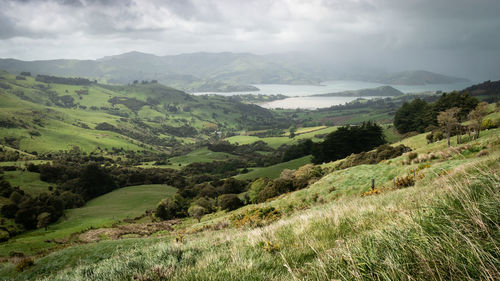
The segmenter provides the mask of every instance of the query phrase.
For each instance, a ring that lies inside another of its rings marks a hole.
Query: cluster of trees
[[[109,192],[117,188],[131,185],[150,184],[168,184],[181,189],[188,184],[185,178],[177,171],[170,169],[145,169],[116,166],[103,166],[101,162],[92,162],[82,165],[83,159],[78,159],[74,162],[56,161],[52,164],[43,164],[39,165],[29,164],[26,169],[31,172],[40,173],[40,180],[55,184],[55,188],[50,188],[48,192],[35,197],[31,196],[18,187],[13,187],[6,181],[0,178],[0,196],[10,199],[8,204],[3,205],[1,209],[2,216],[15,219],[16,223],[23,225],[25,229],[33,229],[39,227],[44,227],[50,223],[57,221],[62,215],[65,209],[79,207],[83,205],[86,201]]]
[[[161,130],[165,133],[171,135],[179,137],[193,137],[197,135],[198,131],[194,128],[190,126],[186,125],[185,125],[178,127],[171,126],[164,124],[161,125]]]
[[[247,203],[237,195],[247,190],[249,182],[245,181],[241,181],[233,178],[229,178],[224,180],[217,179],[187,186],[178,190],[177,194],[170,198],[163,199],[156,207],[155,214],[158,218],[165,220],[184,217],[189,215],[199,219],[205,214],[213,212],[219,209],[224,210],[232,210],[240,207]]]
[[[327,135],[326,139],[322,142],[313,145],[312,152],[313,157],[312,162],[317,164],[327,162],[333,161],[344,158],[353,153],[359,153],[363,151],[368,151],[387,142],[384,137],[382,128],[374,122],[367,121],[358,126],[344,126],[333,132]]]
[[[7,150],[0,147],[0,161],[17,161],[19,158],[20,160],[20,155],[18,151],[12,150]]]
[[[46,193],[41,194],[35,197],[31,196],[18,187],[12,187],[5,179],[0,179],[0,196],[4,197],[9,199],[9,203],[3,205],[0,211],[3,217],[14,219],[16,223],[22,225],[26,230],[45,227],[50,223],[55,222],[63,213],[64,209],[82,206],[84,202],[80,196],[68,191],[62,191],[56,190],[50,194]],[[8,233],[12,236],[17,233]]]
[[[258,141],[251,144],[242,145],[238,145],[232,144],[227,141],[216,141],[218,142],[209,143],[207,146],[208,149],[215,152],[223,152],[232,154],[237,155],[242,155],[246,156],[253,153],[257,151],[270,152],[275,151],[268,144],[262,141]]]
[[[297,171],[285,169],[278,179],[260,178],[252,182],[239,180],[232,178],[228,178],[224,180],[216,179],[208,181],[209,177],[202,178],[198,184],[192,184],[178,190],[177,194],[171,198],[167,198],[163,200],[156,206],[155,215],[159,218],[165,220],[190,216],[200,220],[203,215],[214,212],[218,210],[233,210],[250,203],[259,203],[288,192],[305,188],[312,182],[322,177],[324,172],[320,166],[309,164],[298,169]]]
[[[483,121],[484,116],[487,114],[487,102],[480,103],[476,98],[465,92],[460,92],[444,93],[435,103],[428,103],[419,99],[404,103],[402,107],[397,111],[394,120],[394,125],[400,133],[419,132],[417,133],[431,132],[427,137],[428,142],[438,141],[446,137],[448,141],[448,147],[451,143],[450,140],[451,136],[457,135],[457,144],[462,142],[461,136],[466,133],[469,135],[469,139],[473,138],[477,139],[482,128],[491,128],[497,126],[491,120]],[[469,120],[469,125],[464,126],[460,123]],[[475,134],[471,137],[472,131]]]
[[[474,132],[473,140],[479,138],[482,127],[487,128],[497,127],[489,118],[487,123],[483,122],[484,117],[488,111],[488,104],[485,102],[480,102],[468,115],[468,119],[470,123],[467,127],[460,124],[461,120],[465,120],[460,117],[461,108],[455,107],[440,112],[437,117],[437,121],[441,130],[447,137],[448,146],[451,146],[450,140],[451,136],[456,135],[458,145],[462,142],[461,135],[467,132],[471,140],[471,131]],[[435,136],[438,135],[435,130],[427,136],[427,140],[430,142],[434,140]]]
[[[88,80],[88,79],[76,77],[77,78],[58,77],[56,76],[42,75],[37,75],[35,79],[36,81],[46,83],[66,84],[67,85],[88,85],[92,84],[92,81]]]
[[[427,103],[426,101],[417,98],[410,102],[405,102],[402,106],[396,113],[394,119],[394,125],[400,133],[407,133],[415,131],[421,133],[432,130],[432,128],[438,126],[438,118],[439,113],[452,108],[458,108],[459,110],[455,114],[459,121],[464,121],[468,115],[479,103],[477,99],[466,93],[453,92],[451,93],[443,93],[437,101],[433,103]]]
[[[298,144],[292,145],[287,147],[283,154],[282,159],[283,163],[288,161],[306,156],[311,154],[314,143],[309,139],[299,140]]]
[[[300,167],[297,171],[284,169],[279,178],[274,180],[266,178],[260,178],[256,180],[249,186],[248,195],[248,200],[252,203],[259,203],[264,202],[269,199],[280,195],[286,193],[304,188],[308,186],[308,184],[322,177],[324,172],[320,167],[311,164]]]

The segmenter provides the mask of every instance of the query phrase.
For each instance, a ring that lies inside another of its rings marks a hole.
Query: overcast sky
[[[94,0],[28,0],[18,1],[0,0],[0,57],[28,60],[66,58],[93,59],[134,50],[161,55],[168,55],[192,52],[249,52],[261,54],[297,51],[319,55],[341,66],[355,66],[362,69],[402,70],[423,69],[475,79],[500,79],[500,0],[494,0],[254,0],[122,0],[118,1]]]

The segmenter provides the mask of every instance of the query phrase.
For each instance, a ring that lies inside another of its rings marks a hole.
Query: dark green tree
[[[405,102],[402,106],[396,113],[394,119],[394,125],[399,133],[406,133],[414,131],[422,133],[430,125],[434,123],[433,119],[432,110],[431,112],[432,107],[426,102],[420,99],[415,99],[410,102]]]
[[[385,143],[386,143],[382,128],[375,123],[368,121],[370,122],[365,122],[358,126],[347,126],[341,127],[336,131],[329,134],[323,142],[314,145],[312,151],[313,158],[312,162],[317,164],[325,162],[333,161],[344,158],[353,153],[358,153],[364,151],[368,151]]]

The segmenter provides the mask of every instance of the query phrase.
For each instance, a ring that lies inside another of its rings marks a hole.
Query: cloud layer
[[[29,60],[63,58],[92,59],[134,50],[162,55],[204,51],[209,52],[251,52],[259,54],[294,51],[316,54],[340,67],[369,70],[374,69],[391,70],[424,69],[465,76],[475,79],[500,79],[500,17],[496,14],[500,9],[500,1],[494,0],[257,0],[123,0],[54,0],[50,1],[36,0],[12,1],[0,0],[0,57],[11,57]]]

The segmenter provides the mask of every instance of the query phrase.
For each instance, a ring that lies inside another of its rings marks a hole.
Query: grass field
[[[114,223],[126,218],[133,218],[142,214],[148,209],[154,208],[159,201],[164,198],[172,195],[177,191],[173,187],[162,185],[142,185],[122,188],[94,199],[90,201],[81,208],[71,209],[66,211],[64,216],[57,223],[50,225],[47,231],[40,229],[22,234],[11,239],[7,242],[0,244],[0,256],[5,257],[12,251],[19,251],[27,254],[58,246],[53,242],[43,242],[55,239],[63,239],[68,237],[73,233],[88,229],[92,227],[96,228],[110,226]]]
[[[205,147],[198,149],[193,151],[185,155],[169,158],[169,165],[159,165],[153,166],[153,163],[149,163],[149,165],[141,165],[141,167],[150,167],[179,169],[188,164],[195,162],[210,162],[220,160],[225,160],[237,157],[236,156],[228,153],[220,152],[214,152]]]
[[[257,141],[263,141],[267,143],[270,147],[277,148],[284,144],[295,144],[298,140],[305,139],[311,139],[314,141],[320,141],[321,139],[316,138],[315,135],[331,133],[337,129],[335,126],[331,127],[316,127],[300,128],[304,133],[300,134],[293,138],[285,137],[266,137],[262,138],[255,136],[248,136],[242,135],[226,138],[226,140],[233,144],[237,144],[241,145],[253,143]]]
[[[285,169],[297,169],[302,166],[310,163],[312,156],[306,156],[301,158],[300,158],[267,167],[257,168],[251,168],[249,172],[244,174],[241,174],[235,177],[236,178],[242,180],[259,178],[263,177],[274,178],[278,178],[281,172]]]
[[[44,182],[40,180],[40,174],[27,171],[8,171],[4,172],[4,176],[7,181],[13,186],[20,186],[22,190],[33,196],[36,196],[44,192],[49,192],[48,188],[51,184]]]

